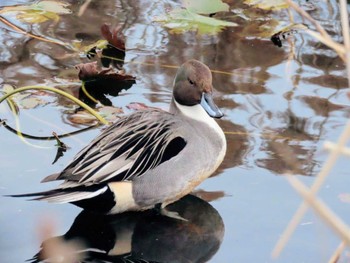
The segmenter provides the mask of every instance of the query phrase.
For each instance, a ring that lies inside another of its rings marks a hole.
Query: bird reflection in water
[[[80,213],[67,233],[60,237],[53,237],[43,242],[41,251],[30,262],[51,262],[49,258],[45,258],[45,247],[56,239],[62,239],[66,242],[76,241],[84,245],[84,249],[73,251],[80,260],[76,262],[177,262],[208,262],[218,250],[222,241],[224,233],[224,225],[221,216],[209,203],[193,195],[188,195],[168,206],[169,210],[177,212],[188,221],[180,220],[159,215],[154,209],[142,212],[131,212],[110,216],[102,215],[84,211]],[[58,257],[65,262],[65,255],[50,255]]]

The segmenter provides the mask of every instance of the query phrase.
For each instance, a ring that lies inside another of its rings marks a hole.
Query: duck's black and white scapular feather
[[[43,200],[60,203],[71,202],[75,202],[85,199],[95,197],[109,190],[106,183],[112,182],[131,181],[136,177],[140,177],[149,170],[152,169],[175,156],[185,147],[186,141],[177,133],[176,122],[178,119],[169,113],[155,109],[150,109],[137,112],[131,115],[122,118],[113,124],[105,130],[88,145],[79,152],[73,160],[61,173],[51,175],[43,179],[43,182],[58,180],[66,180],[58,188],[50,191],[36,193],[32,194],[16,195],[17,196],[41,196],[32,200]],[[169,118],[168,114],[172,116],[174,118]]]
[[[132,180],[135,176],[140,176],[149,170],[179,153],[186,143],[183,141],[181,147],[177,144],[171,143],[175,140],[179,140],[183,139],[177,135],[174,127],[170,128],[174,122],[172,118],[164,118],[164,111],[160,111],[153,109],[138,112],[122,119],[112,125],[80,152],[76,157],[59,176],[55,180],[64,179],[74,180],[81,184],[99,183],[109,181],[123,181]],[[153,120],[161,120],[156,122]]]

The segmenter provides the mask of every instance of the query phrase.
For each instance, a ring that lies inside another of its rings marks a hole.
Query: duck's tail
[[[54,203],[72,203],[87,199],[91,199],[100,195],[107,191],[108,187],[104,186],[105,187],[89,187],[85,188],[81,187],[68,188],[60,189],[60,188],[47,191],[31,193],[24,194],[8,195],[6,196],[13,197],[34,197],[28,200],[43,200]]]
[[[110,189],[108,185],[94,185],[90,186],[83,186],[67,188],[59,188],[47,191],[32,193],[12,195],[6,195],[12,197],[33,197],[28,200],[42,200],[47,201],[51,203],[71,203],[82,208],[93,211],[103,213],[108,213],[116,204],[116,199],[114,193]]]
[[[60,190],[56,190],[57,189],[53,190],[46,191],[31,193],[22,194],[6,195],[3,196],[7,197],[36,197],[28,200],[41,200],[38,198],[46,197],[44,196],[49,196],[57,194]]]

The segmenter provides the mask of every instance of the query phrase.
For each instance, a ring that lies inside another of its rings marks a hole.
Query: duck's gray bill
[[[212,94],[210,93],[203,93],[201,100],[201,105],[211,117],[215,118],[219,118],[223,117],[224,114],[221,111],[217,106],[213,100]]]

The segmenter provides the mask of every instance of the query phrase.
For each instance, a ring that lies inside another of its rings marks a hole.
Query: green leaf
[[[92,49],[95,48],[99,49],[103,49],[107,47],[108,43],[108,41],[106,40],[99,40],[91,44],[84,46],[81,41],[77,41],[73,42],[73,46],[78,50],[82,52],[87,53]]]
[[[209,17],[199,15],[190,11],[186,9],[174,9],[165,16],[156,18],[155,17],[154,21],[161,22],[165,28],[169,28],[171,33],[182,33],[186,31],[196,31],[200,34],[215,34],[221,31],[225,27],[230,26],[228,27],[237,26],[237,24],[232,22],[224,21]]]
[[[183,6],[188,10],[194,13],[201,14],[210,14],[223,11],[229,11],[229,5],[225,3],[224,3],[220,0],[199,0],[201,1],[195,0],[182,0]]]
[[[59,15],[64,14],[69,14],[72,12],[67,8],[69,4],[56,1],[51,1],[42,1],[29,5],[20,5],[4,7],[0,12],[0,14],[4,14],[12,12],[16,13],[16,18],[21,21],[29,23],[41,23],[45,21],[50,20],[59,21]]]
[[[281,9],[288,8],[289,5],[287,4],[285,0],[245,0],[244,3],[255,7],[258,8],[266,10],[277,10]]]
[[[55,13],[58,14],[70,14],[71,12],[72,11],[67,8],[69,5],[69,4],[56,1],[51,1],[47,0],[49,1],[42,1],[32,5],[33,9],[36,8],[37,10]]]
[[[18,13],[16,16],[17,19],[23,22],[29,23],[32,24],[36,23],[40,23],[44,22],[48,20],[58,21],[59,20],[59,16],[56,14],[51,12],[47,12],[43,13],[41,11],[33,10],[29,10],[27,11],[22,13]]]

